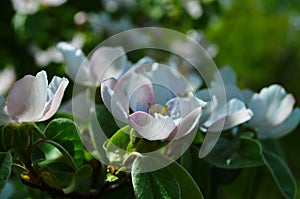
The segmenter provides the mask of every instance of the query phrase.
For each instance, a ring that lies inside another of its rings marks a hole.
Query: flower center
[[[158,113],[164,116],[166,116],[168,113],[168,107],[167,105],[163,106],[159,104],[151,105],[149,102],[148,105],[148,113],[152,115],[153,117],[155,113]]]

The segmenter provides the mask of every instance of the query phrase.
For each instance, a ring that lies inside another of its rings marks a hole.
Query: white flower
[[[204,123],[200,128],[203,131],[208,131],[212,132],[219,131],[221,127],[220,125],[224,125],[221,129],[225,130],[229,129],[246,122],[252,118],[253,112],[249,109],[248,109],[243,101],[248,91],[242,91],[236,87],[236,75],[230,67],[227,66],[220,69],[220,73],[223,81],[226,95],[226,104],[215,103],[214,112],[211,118]],[[217,81],[212,81],[210,89],[214,91],[215,96],[217,101],[225,96],[219,94],[223,93],[222,88]],[[196,95],[197,97],[208,101],[210,98],[209,89],[204,89],[197,92]]]
[[[66,66],[66,71],[69,76],[77,83],[89,86],[98,86],[102,80],[112,77],[116,77],[122,74],[126,67],[127,63],[127,58],[125,53],[122,47],[101,47],[95,50],[92,55],[89,61],[84,54],[81,49],[77,49],[72,45],[68,43],[64,42],[57,43],[57,48],[62,52],[65,58]]]
[[[5,104],[3,97],[1,97],[0,108],[0,125],[11,123],[34,122],[47,120],[56,112],[60,105],[65,90],[69,82],[66,78],[62,78],[55,76],[52,80],[48,86],[47,75],[45,71],[40,71],[36,76],[28,75],[17,81],[13,85],[7,96],[7,101]]]
[[[0,95],[3,95],[7,93],[7,92],[10,88],[14,82],[16,78],[16,76],[14,70],[11,68],[10,67],[3,69],[0,73]]]
[[[68,0],[11,0],[14,10],[19,13],[24,14],[33,14],[38,11],[41,5],[46,6],[58,6],[66,2]]]
[[[156,63],[155,64],[143,65],[140,67],[135,67],[118,80],[112,78],[108,79],[102,83],[101,91],[101,95],[104,103],[116,119],[126,124],[128,124],[138,132],[143,137],[149,140],[161,140],[173,138],[177,139],[188,134],[197,127],[204,108],[206,107],[206,103],[198,99],[190,91],[188,96],[184,97],[187,91],[186,86],[177,74],[169,68],[163,67]],[[131,109],[132,113],[128,110]]]
[[[249,108],[253,111],[254,115],[252,119],[249,122],[249,126],[253,127],[256,131],[258,133],[258,137],[262,139],[267,138],[278,138],[283,136],[295,129],[299,123],[300,119],[300,109],[298,108],[294,109],[295,100],[292,94],[287,94],[284,88],[279,85],[275,84],[261,90],[260,93],[254,93],[249,103]]]

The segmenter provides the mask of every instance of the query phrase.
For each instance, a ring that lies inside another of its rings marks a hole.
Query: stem
[[[12,167],[13,166],[17,168],[24,170],[22,171],[27,171],[27,169],[23,166],[16,163],[12,163]]]
[[[45,142],[47,140],[43,138],[40,139],[36,141],[36,142],[32,144],[31,148],[27,151],[29,151],[29,154],[32,154],[33,150],[41,143]],[[32,155],[31,155],[30,155],[29,159],[30,157],[30,162],[32,162]]]
[[[76,163],[74,161],[72,157],[68,151],[62,146],[58,143],[54,141],[50,140],[45,140],[45,142],[50,144],[57,148],[64,156],[71,167],[75,170],[77,169]]]

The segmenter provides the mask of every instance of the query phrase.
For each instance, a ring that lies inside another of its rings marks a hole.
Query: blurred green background
[[[201,43],[208,50],[218,66],[230,65],[238,74],[238,83],[241,88],[248,88],[258,91],[263,87],[276,83],[283,85],[289,93],[293,93],[297,102],[297,106],[300,106],[300,89],[298,81],[300,74],[300,1],[294,0],[270,0],[266,1],[252,0],[205,0],[201,1],[193,0],[92,0],[87,1],[71,0],[64,2],[60,5],[50,5],[60,1],[39,0],[37,5],[19,4],[23,1],[11,0],[5,0],[0,2],[0,69],[9,66],[14,66],[18,79],[27,74],[34,74],[42,69],[47,71],[49,76],[58,75],[65,75],[62,56],[55,50],[55,44],[60,41],[70,41],[87,53],[103,40],[119,32],[136,27],[155,26],[169,28],[188,34]],[[293,132],[280,140],[285,152],[287,161],[298,182],[298,186],[300,190],[300,159],[299,155],[300,127]],[[262,170],[260,183],[256,185],[257,189],[256,198],[282,198],[278,190],[267,171]],[[224,198],[241,198],[239,186],[243,185],[242,181],[247,181],[247,177],[241,176],[233,183],[223,188],[220,195]]]

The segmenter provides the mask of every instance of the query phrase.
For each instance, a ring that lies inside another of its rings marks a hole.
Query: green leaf
[[[73,115],[71,113],[63,112],[56,112],[52,117],[51,119],[53,120],[54,119],[58,119],[62,118],[69,119],[73,121],[74,119]]]
[[[174,162],[170,164],[167,168],[169,168],[172,172],[179,183],[181,191],[181,195],[183,199],[187,199],[194,198],[200,199],[203,198],[202,194],[198,186],[190,174],[179,164],[175,161]]]
[[[3,144],[3,150],[8,150],[12,148],[14,149],[14,150],[17,154],[21,162],[28,166],[31,164],[30,159],[31,154],[31,150],[33,142],[40,138],[44,137],[34,123],[23,123],[21,124],[10,124],[6,126],[2,129],[2,142],[8,142]]]
[[[81,181],[87,177],[91,176],[92,172],[92,167],[89,165],[83,165],[83,166],[77,169],[72,178],[72,180],[68,187],[64,188],[63,190],[65,194],[67,194],[71,193],[77,189],[80,182]]]
[[[10,128],[6,126],[2,126],[4,127],[1,127],[1,132],[0,130],[1,136],[0,134],[1,138],[0,136],[1,142],[1,151],[4,152],[5,152],[13,148],[12,136],[12,132],[8,129]]]
[[[260,142],[261,144],[264,152],[266,150],[271,151],[282,158],[284,160],[285,160],[285,156],[284,151],[283,151],[281,146],[278,140],[274,139],[267,139],[263,140],[260,140]]]
[[[259,142],[251,138],[247,137],[242,137],[237,140],[231,140],[224,138],[220,138],[216,145],[211,152],[207,155],[205,159],[211,164],[217,167],[230,169],[234,169],[254,167],[261,166],[264,164],[262,156],[262,148]]]
[[[7,181],[11,174],[12,160],[11,154],[8,152],[0,152],[0,194],[3,189]]]
[[[52,187],[59,189],[61,189],[65,188],[69,186],[72,180],[73,176],[75,172],[73,168],[72,168],[64,162],[53,162],[40,169],[39,174],[40,178],[41,176],[45,182]]]
[[[52,141],[52,142],[47,141],[48,143],[56,145],[56,146],[60,151],[65,153],[67,151],[72,157],[77,166],[83,165],[84,149],[82,143],[78,134],[78,130],[74,122],[71,120],[64,118],[59,118],[61,119],[56,119],[51,121],[45,129],[45,133],[44,133],[48,139]]]
[[[51,120],[63,118],[69,119],[73,121],[74,121],[74,118],[72,114],[71,113],[63,112],[59,112],[59,111],[55,113],[51,118]],[[45,121],[36,123],[37,126],[42,130],[44,130],[50,121],[48,120]]]
[[[40,137],[42,136],[39,129],[36,127],[34,123],[23,123],[21,124],[10,124],[6,126],[3,127],[2,132],[1,138],[3,143],[3,148],[7,150],[14,148],[20,153],[24,153],[28,150],[32,143],[33,135],[36,137]]]
[[[150,157],[137,157],[133,163],[132,172],[132,180],[135,196],[139,199],[158,199],[162,198],[167,199],[174,199],[181,198],[181,192],[179,183],[173,174],[170,168],[165,167],[159,170],[154,171],[145,173],[139,173],[144,166],[148,166],[154,164],[162,164],[157,159]]]
[[[125,126],[116,132],[108,141],[105,145],[106,155],[110,162],[114,162],[118,163],[123,162],[124,159],[127,153],[127,151],[126,153],[127,147],[130,142],[130,135],[129,135],[131,128],[130,126]]]
[[[190,173],[202,192],[202,193],[205,198],[209,198],[209,192],[211,188],[211,175],[209,171],[211,167],[204,159],[200,159],[198,155],[200,149],[194,145],[192,145],[180,158],[180,165],[182,166]]]
[[[106,145],[108,149],[112,144],[122,149],[126,150],[128,145],[130,141],[130,135],[131,127],[127,125],[127,126],[124,127],[120,129],[110,138],[108,143]]]
[[[278,187],[286,199],[294,199],[296,198],[297,190],[296,182],[288,166],[284,160],[282,160],[282,158],[276,154],[268,150],[263,149],[263,158],[264,162],[268,168],[272,175]]]
[[[114,118],[110,112],[106,107],[105,105],[96,105],[95,108],[98,122],[107,137],[111,137],[119,128],[114,119]]]
[[[164,147],[170,142],[166,141],[152,141],[144,139],[140,139],[135,145],[130,146],[132,150],[134,147],[135,151],[142,153],[147,153],[156,151],[163,148]]]
[[[106,181],[111,182],[113,182],[119,179],[119,177],[114,175],[110,173],[107,173],[106,177]]]

